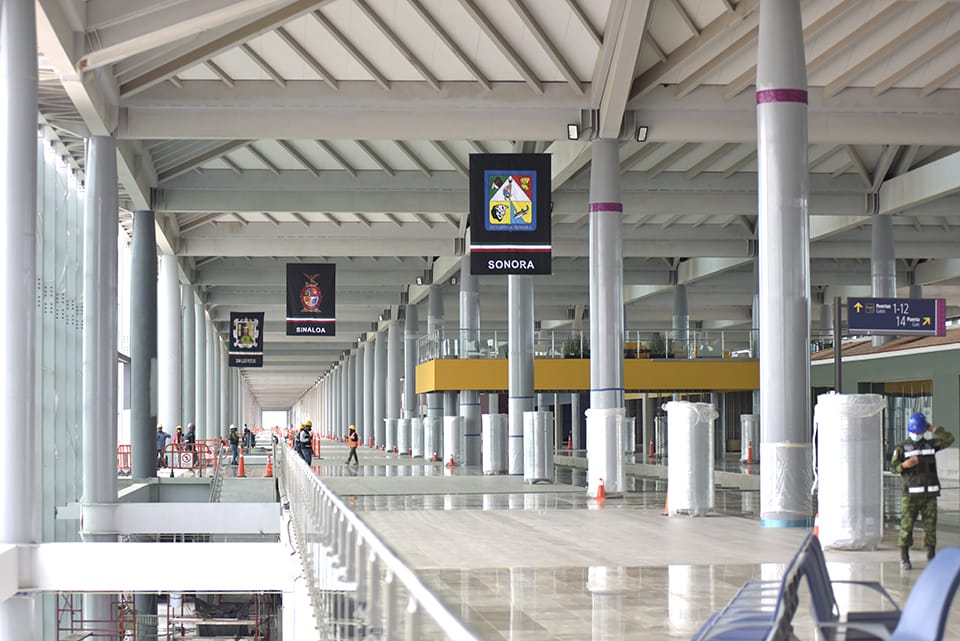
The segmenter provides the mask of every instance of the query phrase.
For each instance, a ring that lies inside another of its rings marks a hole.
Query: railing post
[[[371,550],[367,557],[367,576],[368,580],[367,587],[367,601],[366,622],[369,632],[374,632],[378,628],[380,623],[379,616],[379,596],[380,580],[378,563],[376,554]]]
[[[383,633],[382,638],[385,641],[397,641],[396,629],[397,621],[396,592],[395,578],[392,570],[387,569],[385,573],[383,584]]]
[[[346,530],[346,537],[344,543],[344,551],[343,549],[345,570],[344,578],[347,582],[354,581],[357,575],[355,564],[354,554],[356,550],[356,532],[352,524],[348,524]]]
[[[405,620],[404,641],[419,641],[421,637],[421,619],[418,604],[415,598],[410,595],[405,611]]]

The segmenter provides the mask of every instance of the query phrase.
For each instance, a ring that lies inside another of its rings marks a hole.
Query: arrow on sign
[[[923,320],[922,325],[924,326],[931,325],[931,317],[924,317]]]
[[[860,312],[862,309],[863,305],[859,302],[858,302],[854,304],[854,307],[857,312]]]

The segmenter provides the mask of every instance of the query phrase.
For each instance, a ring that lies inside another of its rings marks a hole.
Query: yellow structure
[[[690,391],[740,391],[759,389],[759,362],[755,360],[685,359],[644,359],[624,360],[624,390]],[[420,364],[416,370],[416,392],[473,390],[478,391],[499,391],[508,389],[508,367],[506,359],[436,359]],[[590,387],[590,359],[534,359],[534,386],[536,391],[588,391]]]

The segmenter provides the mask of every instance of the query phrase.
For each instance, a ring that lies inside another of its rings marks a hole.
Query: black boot
[[[909,558],[909,547],[900,547],[901,552],[900,569],[903,570],[912,570],[912,565]]]
[[[936,551],[935,546],[927,546],[926,549],[926,559],[929,561],[933,559],[936,553]]]

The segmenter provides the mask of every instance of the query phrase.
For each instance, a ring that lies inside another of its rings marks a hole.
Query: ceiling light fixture
[[[450,279],[450,284],[455,286],[458,282],[458,278],[456,276],[452,276]]]
[[[567,125],[567,140],[579,140],[580,136],[580,129],[579,124],[573,123]]]
[[[421,286],[424,284],[424,280],[422,276],[417,276],[415,280],[416,281],[416,285]]]
[[[642,143],[647,140],[648,128],[647,126],[640,126],[637,130],[636,141]]]

